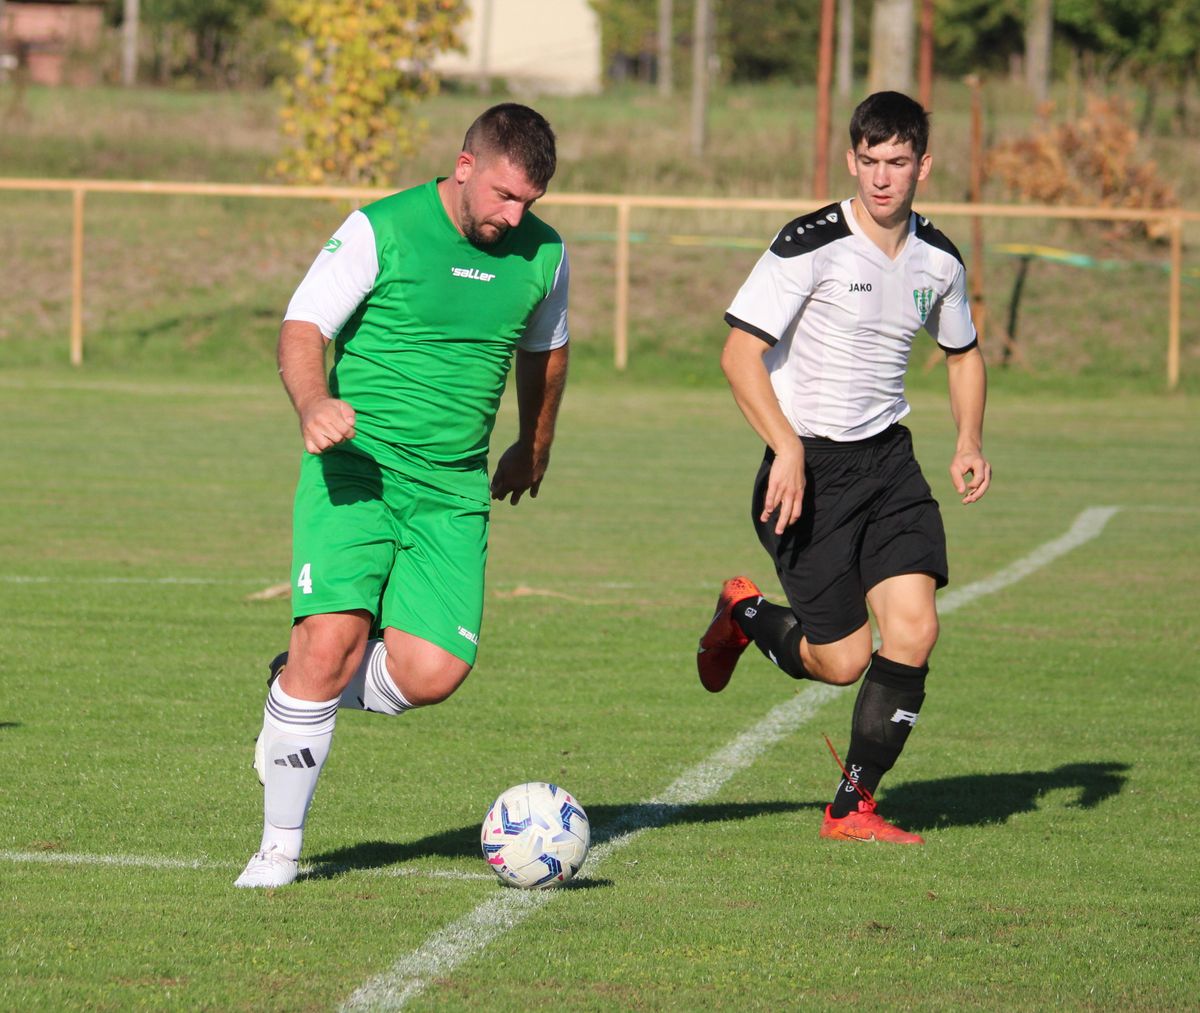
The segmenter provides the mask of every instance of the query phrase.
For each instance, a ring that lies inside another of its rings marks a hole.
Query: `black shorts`
[[[806,483],[801,517],[780,536],[775,535],[776,513],[764,524],[760,520],[774,452],[768,448],[755,482],[751,514],[760,540],[773,559],[780,582],[810,644],[832,643],[847,636],[867,622],[866,592],[882,580],[907,573],[930,573],[939,588],[949,582],[944,528],[938,506],[914,456],[910,431],[897,423],[876,436],[852,442],[804,438]]]

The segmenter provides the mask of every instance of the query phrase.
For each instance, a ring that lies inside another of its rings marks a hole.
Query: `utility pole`
[[[695,0],[694,11],[691,110],[691,152],[694,158],[702,157],[706,148],[709,63],[709,56],[711,44],[711,20],[709,0]]]
[[[933,46],[934,0],[921,0],[920,14],[918,87],[920,104],[927,111],[932,110],[933,64]]]
[[[917,92],[920,102],[927,113],[934,107],[934,0],[920,0],[920,42],[917,59]]]
[[[660,98],[669,98],[673,91],[673,45],[674,41],[673,30],[673,0],[658,0],[657,75],[657,91]]]
[[[812,195],[816,200],[824,200],[828,194],[830,114],[833,53],[833,42],[836,0],[822,0],[819,36],[819,49],[817,83],[817,106]]]

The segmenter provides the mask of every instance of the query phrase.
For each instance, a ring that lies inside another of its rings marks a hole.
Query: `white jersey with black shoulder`
[[[904,378],[915,334],[923,327],[946,352],[964,352],[978,343],[967,298],[964,263],[954,245],[925,218],[912,213],[906,243],[893,261],[859,228],[849,199],[793,220],[781,231],[749,275],[724,316],[730,326],[752,333],[771,345],[764,358],[781,409],[797,434],[849,442],[874,436],[910,412],[904,393]]]

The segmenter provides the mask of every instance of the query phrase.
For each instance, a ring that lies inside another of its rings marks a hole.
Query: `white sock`
[[[387,669],[387,654],[383,639],[368,640],[362,661],[340,698],[339,707],[362,710],[396,716],[413,707],[392,680]]]
[[[321,770],[329,752],[339,700],[316,702],[297,699],[287,694],[276,680],[270,687],[264,711],[263,741],[266,763],[264,793],[264,826],[262,849],[276,843],[289,858],[299,858],[305,820]]]

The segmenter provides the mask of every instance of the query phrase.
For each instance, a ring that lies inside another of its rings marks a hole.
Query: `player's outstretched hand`
[[[312,454],[319,454],[332,447],[354,437],[356,417],[353,408],[346,402],[333,398],[324,398],[317,401],[301,415],[301,431],[307,451]]]
[[[493,499],[502,501],[511,496],[511,505],[516,505],[527,490],[532,498],[536,498],[548,463],[548,454],[538,456],[529,446],[518,442],[510,446],[500,457],[491,481],[491,495]]]
[[[991,472],[991,465],[979,451],[960,451],[955,454],[950,466],[950,473],[956,489],[963,496],[962,503],[967,504],[973,503],[982,497],[990,486]]]

